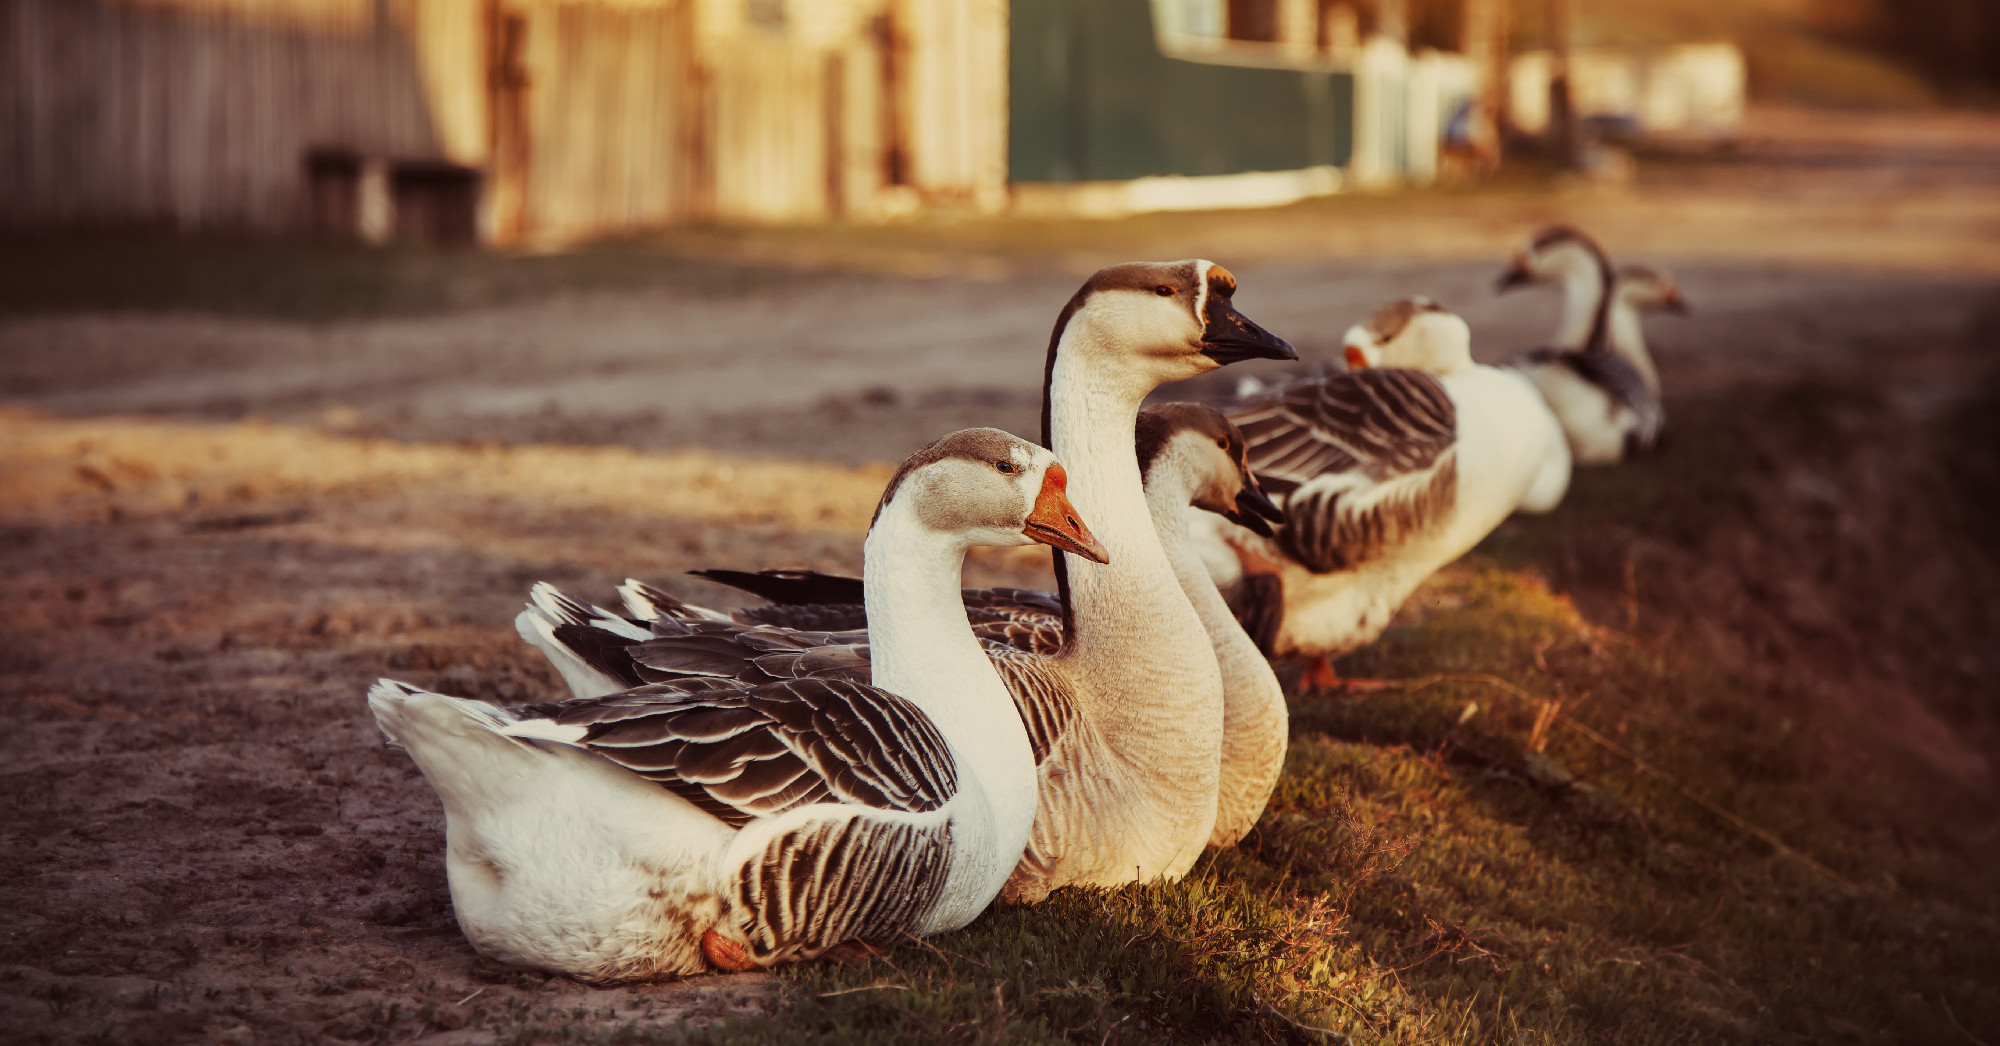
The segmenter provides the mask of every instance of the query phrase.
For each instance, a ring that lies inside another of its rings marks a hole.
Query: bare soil
[[[360,695],[377,675],[505,702],[556,693],[559,680],[512,632],[510,615],[536,579],[601,599],[631,574],[716,605],[735,597],[681,574],[709,564],[858,570],[859,540],[891,461],[940,432],[977,423],[1033,434],[1047,327],[1083,267],[1131,254],[1210,254],[1237,268],[1243,309],[1325,360],[1348,324],[1391,296],[1429,292],[1468,316],[1484,358],[1535,342],[1554,322],[1551,296],[1489,292],[1507,244],[1550,217],[1583,220],[1623,258],[1669,261],[1697,315],[1650,324],[1677,434],[1661,465],[1580,482],[1576,511],[1604,526],[1580,542],[1511,523],[1488,549],[1646,642],[1683,646],[1831,709],[1816,740],[1883,774],[1912,761],[1951,786],[1907,840],[2000,833],[1994,789],[2000,600],[1994,509],[2000,275],[1991,123],[1957,116],[1860,140],[1800,116],[1789,134],[1730,153],[1659,157],[1637,187],[1398,196],[1239,216],[1181,216],[1113,225],[684,233],[650,248],[679,258],[647,281],[574,274],[528,288],[477,257],[420,264],[470,274],[472,292],[415,306],[347,302],[302,316],[286,296],[193,290],[178,310],[123,293],[116,265],[149,255],[117,242],[52,247],[65,265],[100,257],[106,294],[50,290],[0,323],[0,698],[0,876],[12,908],[0,949],[0,1039],[23,1042],[493,1042],[557,1020],[585,1035],[770,1009],[781,983],[766,975],[605,992],[480,961],[457,933],[442,875],[439,807],[407,757],[383,749]],[[310,280],[315,257],[249,245],[199,247],[218,269],[271,260],[287,279]],[[1034,584],[1047,577],[1038,556],[977,557],[970,582]],[[730,263],[689,267],[703,250]]]

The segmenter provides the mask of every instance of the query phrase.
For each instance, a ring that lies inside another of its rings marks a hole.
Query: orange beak
[[[1034,506],[1022,531],[1034,540],[1072,553],[1099,563],[1108,563],[1108,555],[1098,541],[1082,523],[1076,510],[1066,498],[1066,473],[1059,464],[1051,464],[1046,472]]]
[[[1367,369],[1369,365],[1366,356],[1359,347],[1350,344],[1344,347],[1344,355],[1347,366],[1350,371],[1355,371]]]

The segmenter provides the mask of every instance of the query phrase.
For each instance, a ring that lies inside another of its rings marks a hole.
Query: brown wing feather
[[[1289,557],[1317,574],[1349,569],[1369,561],[1398,546],[1442,520],[1454,504],[1457,488],[1456,451],[1437,459],[1428,471],[1395,478],[1389,483],[1360,489],[1342,484],[1309,482],[1293,492],[1286,504],[1287,522],[1274,537]]]
[[[1320,573],[1350,568],[1378,556],[1442,519],[1454,504],[1457,490],[1455,407],[1441,383],[1432,375],[1404,369],[1372,369],[1303,381],[1238,408],[1230,414],[1247,436],[1249,463],[1269,491],[1284,494],[1287,521],[1274,535],[1281,549],[1301,565]]]
[[[1371,369],[1303,381],[1233,409],[1228,414],[1245,434],[1249,464],[1271,494],[1286,494],[1308,480],[1330,472],[1360,471],[1378,482],[1398,474],[1428,469],[1456,440],[1455,408],[1439,380],[1427,374],[1404,369]]]
[[[636,671],[653,684],[637,692],[669,688],[680,691],[762,685],[802,679],[837,680],[864,686],[870,682],[869,648],[865,632],[805,632],[767,625],[748,625],[700,621],[683,626],[683,633],[630,644],[625,651]],[[1059,651],[1063,639],[1059,604],[1052,594],[1026,589],[966,589],[969,618],[1008,687],[1024,721],[1039,766],[1078,717],[1040,657]]]
[[[831,801],[910,813],[939,809],[957,790],[956,768],[947,745],[925,714],[895,694],[842,679],[798,678],[757,685],[686,690],[671,683],[538,708],[545,719],[586,728],[582,746],[665,787],[725,822],[737,826],[808,803]]]
[[[915,825],[860,816],[805,824],[772,839],[758,859],[746,862],[739,875],[731,912],[754,959],[761,964],[811,958],[839,943],[858,941],[885,946],[914,933],[941,896],[948,877],[952,839],[948,825]]]

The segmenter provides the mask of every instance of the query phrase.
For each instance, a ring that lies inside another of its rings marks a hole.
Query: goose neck
[[[1587,347],[1598,333],[1600,317],[1609,289],[1602,273],[1596,265],[1579,263],[1565,267],[1561,277],[1563,292],[1563,312],[1556,336],[1557,345],[1564,348],[1578,349]]]
[[[1232,636],[1239,638],[1255,654],[1255,649],[1223,599],[1200,554],[1187,522],[1198,480],[1189,467],[1173,459],[1178,453],[1170,449],[1148,474],[1145,490],[1150,514],[1163,551],[1173,573],[1214,646],[1220,651]]]
[[[961,535],[940,532],[921,522],[908,498],[885,506],[864,544],[864,586],[873,684],[907,699],[926,713],[962,757],[976,762],[984,741],[1023,731],[1009,696],[967,621],[961,593],[961,571],[967,547]]]
[[[1640,311],[1636,306],[1620,297],[1613,300],[1608,321],[1608,347],[1622,357],[1638,371],[1650,394],[1657,398],[1660,392],[1657,371],[1645,343]]]
[[[1067,354],[1059,355],[1050,375],[1050,446],[1069,470],[1071,499],[1107,550],[1110,563],[1101,565],[1069,559],[1064,570],[1071,609],[1070,649],[1105,673],[1143,672],[1161,649],[1193,640],[1206,647],[1205,639],[1163,550],[1142,483],[1135,446],[1136,419],[1143,398],[1153,387]]]
[[[1187,512],[1194,495],[1195,480],[1172,459],[1176,452],[1171,451],[1148,473],[1145,489],[1149,512],[1163,551],[1177,580],[1186,592],[1206,628],[1213,626],[1196,595],[1203,586],[1191,583],[1196,580],[1207,581],[1208,575],[1191,540],[1187,523]],[[1216,587],[1209,581],[1206,586],[1211,592]]]

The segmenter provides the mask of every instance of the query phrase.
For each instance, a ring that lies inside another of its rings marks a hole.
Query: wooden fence
[[[519,229],[526,234],[566,241],[603,232],[662,226],[686,220],[700,212],[695,175],[700,152],[699,85],[692,57],[688,6],[618,6],[570,3],[538,3],[517,8],[526,30],[526,152],[520,170],[497,155],[492,170],[497,183],[519,178],[523,203]],[[509,103],[496,96],[496,112]]]
[[[8,0],[0,5],[0,224],[155,224],[184,229],[284,230],[304,223],[303,157],[314,148],[339,144],[365,153],[444,159],[408,36],[334,7],[281,22],[254,20],[226,11],[179,11],[82,0]]]
[[[0,0],[0,226],[156,225],[185,230],[398,232],[423,238],[566,241],[694,220],[803,221],[891,214],[922,198],[995,207],[1005,201],[1006,0],[770,0],[752,25],[743,4],[708,0]]]

